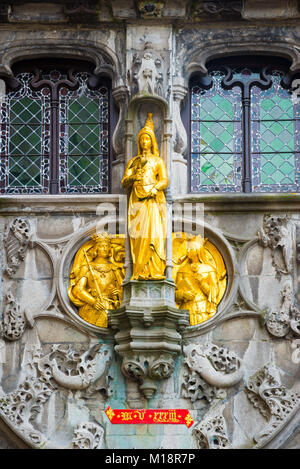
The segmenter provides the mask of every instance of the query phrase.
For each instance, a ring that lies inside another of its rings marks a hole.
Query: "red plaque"
[[[105,412],[112,424],[185,424],[189,428],[194,423],[192,417],[187,409],[113,409],[109,406]]]

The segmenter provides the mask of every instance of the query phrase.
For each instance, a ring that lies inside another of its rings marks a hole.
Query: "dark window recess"
[[[293,92],[293,80],[297,77],[289,74],[289,63],[284,60],[277,60],[259,57],[246,57],[243,63],[237,58],[221,62],[215,61],[208,64],[208,74],[202,77],[196,76],[191,79],[189,98],[190,120],[189,124],[190,156],[190,191],[194,193],[263,192],[300,192],[300,100]]]
[[[0,144],[1,166],[1,193],[12,194],[106,193],[110,192],[110,84],[108,80],[100,79],[92,74],[93,67],[87,63],[70,64],[68,60],[56,60],[51,63],[19,63],[14,72],[16,77],[7,81],[7,94],[1,106],[1,139]]]

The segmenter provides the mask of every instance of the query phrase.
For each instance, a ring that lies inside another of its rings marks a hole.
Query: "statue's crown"
[[[110,243],[110,237],[108,233],[104,232],[100,233],[97,233],[91,236],[91,238],[95,243],[104,242]]]

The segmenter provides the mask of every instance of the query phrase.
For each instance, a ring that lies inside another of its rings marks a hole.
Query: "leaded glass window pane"
[[[49,193],[49,143],[50,121],[50,104],[48,90],[33,91],[29,85],[33,76],[27,72],[16,77],[21,81],[20,91],[8,93],[4,102],[1,107],[1,137],[0,141],[1,163],[1,193]]]
[[[253,183],[252,190],[256,192],[295,192],[299,191],[299,181],[297,181],[297,169],[299,166],[299,118],[297,118],[295,113],[297,105],[293,103],[291,93],[280,85],[283,74],[279,72],[273,72],[272,77],[272,86],[266,90],[262,90],[256,86],[252,88],[251,99],[251,127],[252,179]]]
[[[230,90],[222,89],[221,82],[225,75],[221,72],[212,72],[210,75],[213,81],[213,86],[208,90],[204,90],[198,85],[192,86],[191,99],[191,192],[237,192],[241,190],[242,140],[242,131],[241,122],[242,118],[241,107],[241,91],[237,86]]]
[[[79,69],[84,71],[74,73],[74,69],[63,68],[58,70],[26,64],[26,72],[17,74],[13,87],[19,91],[8,91],[5,101],[1,106],[0,161],[0,193],[69,193],[108,192],[109,188],[109,89],[107,84],[102,84],[96,89],[90,89],[89,84],[90,74],[82,63]]]
[[[76,75],[80,85],[76,91],[70,91],[65,88],[61,88],[59,97],[60,123],[60,192],[108,192],[108,173],[109,165],[108,156],[109,152],[108,139],[108,87],[102,87],[98,90],[92,92],[88,87],[88,74],[81,73]]]

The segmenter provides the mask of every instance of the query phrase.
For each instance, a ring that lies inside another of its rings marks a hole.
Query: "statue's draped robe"
[[[199,257],[198,262],[188,263],[186,265],[179,269],[176,281],[176,299],[181,309],[189,310],[190,314],[190,325],[196,325],[212,317],[216,312],[219,293],[219,284],[217,271],[215,266],[209,260],[209,258],[206,254],[205,249],[199,249]],[[194,295],[193,299],[188,299],[184,298],[184,292],[189,292]]]
[[[137,156],[129,161],[122,182],[125,188],[131,186],[131,191],[128,209],[128,229],[129,233],[133,265],[133,272],[132,279],[160,279],[165,278],[164,274],[166,263],[165,247],[166,231],[166,202],[163,190],[168,186],[168,179],[167,172],[164,161],[158,156],[152,154],[145,157],[141,156]],[[151,190],[155,187],[158,193],[154,196],[150,196]],[[135,180],[132,184],[133,177]]]

